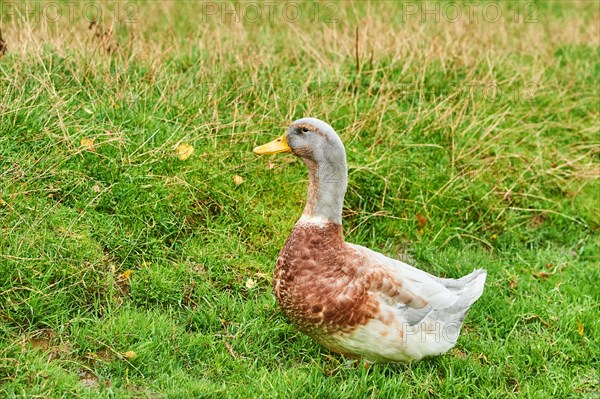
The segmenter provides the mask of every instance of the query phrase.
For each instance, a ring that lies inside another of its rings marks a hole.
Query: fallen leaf
[[[128,269],[130,270],[127,270],[120,275],[121,279],[126,280],[130,278],[132,274],[132,270]]]
[[[86,148],[89,151],[93,151],[94,149],[94,139],[86,138],[82,138],[80,142],[80,144],[81,146]]]
[[[549,275],[547,272],[543,271],[540,272],[534,273],[533,272],[534,276],[535,276],[542,279],[543,280],[547,279]]]
[[[416,217],[418,221],[419,227],[425,227],[427,224],[427,220],[422,214],[418,213],[417,213]]]
[[[514,289],[517,283],[516,279],[511,279],[509,283],[509,287],[510,289]]]
[[[191,145],[186,143],[182,143],[177,146],[176,151],[179,160],[184,161],[188,159],[193,153],[195,148]]]
[[[233,180],[236,186],[237,186],[241,185],[244,181],[244,180],[241,176],[237,175],[234,175],[233,178]]]
[[[274,163],[270,162],[268,164],[268,169],[270,170],[274,169],[275,165]]]
[[[255,287],[256,286],[256,282],[251,278],[248,278],[245,284],[246,288],[251,289]]]
[[[95,193],[99,193],[101,190],[99,185],[95,185],[92,187],[92,191],[97,192]]]
[[[133,360],[137,356],[136,352],[132,351],[126,351],[124,354],[125,358],[128,360]]]
[[[578,328],[578,332],[580,336],[583,336],[584,332],[584,328],[582,324],[578,321],[577,322]]]

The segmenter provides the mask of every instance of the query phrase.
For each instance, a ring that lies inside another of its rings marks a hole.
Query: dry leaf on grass
[[[237,175],[234,175],[233,178],[234,184],[237,186],[241,185],[244,181],[244,180],[241,176]]]
[[[130,278],[132,274],[132,270],[128,269],[130,270],[127,270],[120,275],[120,277],[122,280],[126,280]]]
[[[533,272],[533,274],[534,276],[543,280],[545,280],[547,279],[549,275],[548,273],[544,271],[539,271],[541,272]]]
[[[94,139],[88,138],[82,138],[80,142],[80,145],[89,151],[93,151],[94,149]]]
[[[418,213],[417,213],[416,217],[418,221],[419,227],[425,227],[427,224],[427,220],[422,214]]]
[[[179,160],[184,161],[188,159],[193,153],[195,148],[191,145],[186,143],[182,143],[177,146],[176,151]]]

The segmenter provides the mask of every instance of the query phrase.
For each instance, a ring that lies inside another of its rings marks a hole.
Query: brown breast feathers
[[[366,259],[344,243],[340,225],[329,223],[322,227],[308,224],[296,224],[281,252],[276,265],[274,279],[274,292],[284,312],[300,330],[314,337],[339,332],[350,332],[355,328],[366,323],[377,315],[378,303],[369,296],[370,279],[362,275]]]

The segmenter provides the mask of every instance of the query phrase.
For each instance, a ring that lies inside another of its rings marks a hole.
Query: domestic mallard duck
[[[347,185],[347,165],[344,145],[332,127],[323,121],[312,118],[303,118],[292,123],[285,134],[271,142],[253,149],[256,154],[270,154],[290,152],[304,161],[309,171],[308,197],[303,214],[295,225],[276,262],[273,283],[274,293],[288,319],[302,331],[330,350],[354,358],[362,358],[368,362],[407,362],[445,353],[455,345],[465,316],[469,308],[482,294],[486,277],[486,270],[477,270],[459,279],[448,279],[436,277],[409,265],[361,246],[344,242],[342,231],[342,208]]]

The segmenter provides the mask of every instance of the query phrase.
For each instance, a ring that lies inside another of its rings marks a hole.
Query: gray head
[[[293,122],[288,129],[286,135],[286,140],[293,154],[307,161],[316,163],[321,165],[328,164],[340,166],[346,163],[345,149],[343,144],[338,135],[330,125],[318,119],[312,118],[302,118]]]
[[[315,118],[303,118],[297,120],[292,123],[284,135],[264,145],[255,148],[254,152],[258,154],[273,154],[283,152],[290,152],[306,161],[318,164],[345,164],[346,159],[344,146],[339,137],[331,126],[325,122]]]

